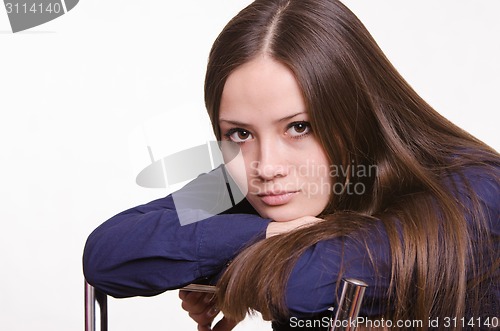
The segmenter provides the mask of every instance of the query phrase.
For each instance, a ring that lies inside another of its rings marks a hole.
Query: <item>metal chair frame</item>
[[[107,298],[106,294],[96,289],[92,286],[86,281],[84,287],[85,291],[84,295],[85,305],[85,331],[96,331],[96,302],[98,303],[100,310],[100,331],[108,331],[108,319],[107,302]]]
[[[338,323],[338,321],[353,321],[357,319],[367,284],[361,281],[354,279],[344,279],[342,293],[333,323],[329,331],[356,331],[356,323]],[[107,298],[106,294],[96,289],[85,281],[85,331],[96,331],[96,301],[100,309],[100,331],[108,331],[108,321]]]

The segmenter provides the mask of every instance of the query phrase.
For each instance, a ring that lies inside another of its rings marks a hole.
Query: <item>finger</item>
[[[210,304],[205,302],[203,293],[193,293],[195,294],[190,294],[183,299],[182,302],[181,307],[186,311],[194,314],[198,314],[203,312]]]
[[[190,292],[191,294],[191,291],[181,290],[179,290],[179,297],[182,301],[183,300],[187,297]]]
[[[211,293],[203,293],[203,295],[201,299],[205,304],[213,304],[215,300],[215,294]]]
[[[184,300],[192,302],[195,302],[199,300],[204,294],[205,293],[200,292],[188,291],[184,290],[180,290],[179,293],[179,298],[184,301]]]
[[[311,216],[304,216],[297,219],[295,220],[300,224],[306,225],[309,224],[314,224],[323,221],[323,219]]]
[[[199,313],[195,314],[190,312],[189,315],[191,319],[192,319],[200,325],[204,326],[206,325],[210,326],[215,318],[218,314],[219,310],[212,305],[212,306],[207,307],[202,313]]]
[[[229,331],[234,329],[234,327],[239,323],[228,319],[225,317],[223,317],[214,327],[212,330],[215,331]]]

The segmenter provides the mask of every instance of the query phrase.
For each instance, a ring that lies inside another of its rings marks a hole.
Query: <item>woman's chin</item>
[[[303,211],[297,210],[293,210],[284,206],[278,206],[280,207],[264,208],[255,208],[261,217],[270,219],[276,222],[285,222],[292,221],[301,217],[305,216]]]

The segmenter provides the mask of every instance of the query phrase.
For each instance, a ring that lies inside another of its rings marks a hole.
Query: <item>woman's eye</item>
[[[287,129],[287,134],[294,138],[302,137],[303,136],[309,134],[311,130],[310,125],[308,122],[296,122],[290,124],[288,130]]]
[[[224,135],[231,140],[236,143],[242,143],[250,139],[251,139],[252,136],[250,132],[246,130],[242,129],[233,129]]]

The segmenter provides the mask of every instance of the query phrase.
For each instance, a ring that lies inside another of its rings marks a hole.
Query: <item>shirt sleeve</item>
[[[210,210],[192,210],[192,215],[203,215],[196,220],[181,226],[173,196],[169,196],[125,211],[108,220],[91,233],[85,246],[83,257],[84,274],[87,281],[100,290],[115,297],[146,296],[156,295],[166,290],[179,288],[196,280],[216,276],[236,254],[247,245],[257,240],[264,239],[267,226],[270,220],[264,219],[250,212],[245,200],[215,216]],[[218,196],[217,192],[206,192],[214,187],[207,184],[222,180],[216,171],[199,177],[175,194],[186,202],[191,200],[195,206],[209,206],[208,199]]]

